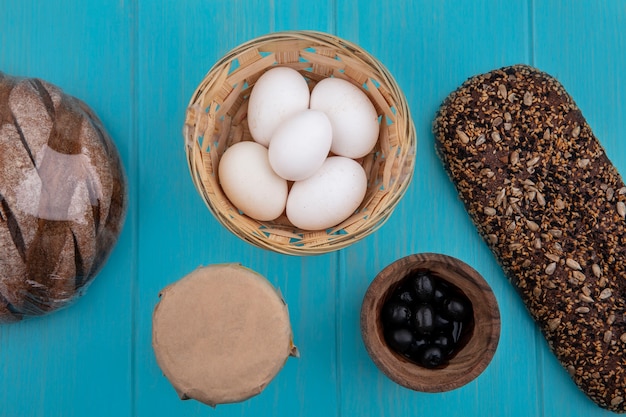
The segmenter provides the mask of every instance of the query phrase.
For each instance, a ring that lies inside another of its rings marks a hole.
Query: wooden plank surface
[[[610,1],[597,4],[588,2],[572,8],[567,1],[537,2],[533,18],[535,22],[534,64],[557,77],[572,96],[606,151],[607,155],[622,174],[626,173],[626,144],[624,140],[624,133],[626,126],[626,84],[624,80],[626,61],[626,3],[622,1]],[[597,408],[569,382],[566,372],[551,355],[546,354],[539,364],[544,370],[541,383],[544,388],[544,415],[554,415],[558,412],[564,415],[595,415]],[[538,349],[546,350],[544,342],[538,345]]]
[[[150,345],[151,315],[160,289],[200,265],[228,262],[239,262],[267,277],[283,294],[290,307],[295,343],[303,354],[298,360],[290,359],[284,369],[262,394],[245,403],[216,407],[215,415],[254,415],[260,410],[286,415],[334,415],[337,409],[335,337],[337,254],[308,258],[287,257],[253,247],[226,231],[210,214],[193,187],[188,171],[181,134],[185,108],[197,86],[214,63],[231,49],[251,38],[275,31],[304,27],[329,32],[333,9],[329,3],[319,1],[316,9],[298,7],[289,2],[248,1],[244,2],[190,2],[183,7],[171,7],[171,1],[141,3],[139,10],[139,144],[141,193],[138,200],[141,222],[139,226],[139,263],[136,348],[145,358],[136,362],[136,415],[174,415],[179,413],[200,415],[209,411],[197,402],[181,402],[158,370]],[[159,401],[152,401],[155,392],[162,392]],[[155,175],[164,168],[168,166],[166,175]]]
[[[346,273],[342,278],[340,291],[349,301],[342,304],[340,333],[345,336],[340,361],[342,365],[342,411],[350,416],[350,410],[358,410],[357,415],[370,415],[372,409],[382,411],[386,415],[410,415],[419,409],[420,415],[446,416],[485,415],[539,415],[540,403],[532,398],[537,394],[537,353],[533,347],[538,333],[524,308],[475,230],[444,171],[435,151],[431,125],[438,107],[445,97],[470,76],[503,66],[528,61],[530,51],[529,10],[527,2],[472,2],[472,7],[453,7],[451,2],[422,2],[388,10],[386,15],[377,17],[378,9],[359,9],[359,21],[368,23],[339,29],[339,35],[352,39],[380,59],[394,75],[408,98],[416,126],[418,138],[417,167],[410,189],[390,220],[382,229],[366,241],[347,249],[343,257]],[[416,393],[395,384],[378,371],[367,355],[359,337],[358,318],[360,302],[370,282],[377,272],[399,257],[418,252],[437,252],[457,257],[477,269],[492,286],[500,304],[503,323],[500,344],[490,367],[475,381],[457,390],[441,394]],[[352,3],[345,0],[339,9],[340,21],[345,21],[352,12]],[[376,254],[365,264],[359,263],[360,254],[373,248]],[[517,381],[513,385],[502,380]]]
[[[136,265],[136,205],[132,205],[119,242],[104,268],[79,303],[48,317],[0,327],[0,415],[8,417],[27,416],[128,416],[132,400],[132,366],[133,296]],[[44,78],[87,102],[99,116],[117,145],[125,166],[132,196],[136,189],[134,123],[134,54],[131,41],[134,32],[132,4],[99,2],[40,2],[35,0],[22,2],[0,1],[0,71],[15,75]]]
[[[0,327],[0,416],[246,416],[381,416],[412,415],[593,416],[608,415],[579,392],[555,360],[512,287],[477,234],[435,154],[431,124],[440,102],[469,76],[514,63],[530,63],[560,79],[577,102],[619,171],[626,172],[626,143],[621,139],[626,128],[626,84],[623,76],[626,65],[626,4],[623,0],[593,1],[398,1],[392,8],[373,1],[326,0],[312,3],[276,0],[94,1],[62,0],[49,2],[0,0],[0,72],[46,79],[89,103],[102,119],[120,150],[130,184],[130,204],[124,232],[108,263],[84,297],[72,307],[49,316]],[[407,96],[418,134],[417,165],[411,186],[389,221],[375,234],[340,252],[314,257],[291,257],[256,248],[233,236],[212,217],[193,186],[186,165],[181,131],[185,108],[197,84],[220,57],[244,41],[266,33],[294,29],[311,29],[334,33],[367,49],[390,70]],[[300,358],[291,360],[262,394],[248,402],[211,409],[193,401],[180,401],[156,364],[150,343],[151,315],[161,289],[201,265],[236,261],[261,273],[282,291],[289,307]],[[457,257],[474,267],[491,284],[500,306],[503,324],[500,344],[491,365],[473,383],[444,394],[415,393],[388,380],[368,358],[359,333],[359,308],[365,290],[378,271],[400,257],[417,252],[439,252]]]

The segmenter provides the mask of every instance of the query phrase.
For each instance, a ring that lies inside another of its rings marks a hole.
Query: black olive
[[[409,329],[402,328],[392,330],[386,334],[386,339],[388,344],[395,350],[400,353],[407,351],[414,339],[412,332]]]
[[[414,326],[416,331],[421,334],[430,334],[434,329],[434,313],[432,308],[429,304],[425,304],[419,306],[416,310],[414,316]]]
[[[420,363],[421,354],[424,347],[430,344],[430,340],[422,336],[417,336],[410,345],[408,349],[403,353],[406,357],[416,363]]]
[[[435,313],[434,320],[434,324],[437,329],[441,330],[449,328],[452,326],[451,321],[440,314],[439,313]]]
[[[414,296],[410,290],[406,289],[399,289],[399,291],[397,295],[398,300],[408,304],[410,304],[414,302]]]
[[[428,368],[434,368],[443,364],[445,360],[442,350],[439,346],[435,345],[430,345],[423,349],[421,353],[420,363],[424,366]]]
[[[433,339],[433,343],[441,348],[443,353],[446,355],[448,355],[452,353],[455,347],[455,343],[454,343],[451,335],[445,334],[441,334]]]
[[[467,326],[471,324],[472,306],[468,299],[453,285],[433,275],[421,271],[411,273],[397,286],[383,307],[381,315],[385,338],[390,348],[418,365],[430,368],[436,368],[446,364],[449,359],[457,350]]]
[[[394,326],[401,325],[408,325],[411,317],[411,310],[406,304],[399,302],[394,301],[390,301],[385,304],[383,311],[383,319],[386,324]]]
[[[445,281],[439,280],[434,290],[433,295],[433,299],[436,305],[437,304],[442,304],[445,299],[446,299],[448,294],[450,293],[450,289],[446,282]]]
[[[414,279],[414,289],[416,297],[419,301],[423,302],[427,302],[431,300],[434,294],[435,284],[433,279],[430,275],[421,273],[417,275]]]
[[[462,321],[465,320],[468,313],[468,310],[463,301],[456,297],[452,297],[444,301],[442,310],[442,314],[448,318],[452,320],[458,320]]]

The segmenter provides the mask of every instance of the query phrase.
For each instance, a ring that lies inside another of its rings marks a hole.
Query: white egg
[[[296,181],[305,179],[315,173],[321,166],[328,155],[332,139],[332,128],[329,120],[325,113],[319,111],[307,109],[291,117],[276,128],[269,145],[269,161],[276,174],[288,180]]]
[[[348,81],[337,78],[327,78],[320,81],[311,91],[310,108],[325,112],[330,119],[333,131],[333,139],[331,150],[335,154],[352,158],[359,158],[368,154],[374,147],[378,139],[379,131],[378,115],[372,103],[364,92]]]
[[[323,230],[337,225],[352,215],[362,202],[366,193],[367,183],[367,178],[364,170],[360,164],[350,158],[334,156],[326,159],[321,168],[309,178],[294,183],[289,193],[286,208],[286,214],[291,223],[302,230]]]
[[[264,73],[257,81],[253,87],[249,98],[247,118],[250,132],[254,140],[264,146],[268,146],[273,132],[279,124],[291,116],[303,110],[308,108],[310,96],[308,85],[303,76],[297,71],[288,67],[276,67]]]
[[[248,216],[260,221],[274,220],[282,214],[285,208],[288,191],[287,181],[276,174],[270,167],[267,148],[255,142],[245,141],[233,145],[226,150],[220,159],[218,168],[219,180],[224,192],[232,204]]]

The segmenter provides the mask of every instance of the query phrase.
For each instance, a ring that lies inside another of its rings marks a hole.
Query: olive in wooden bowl
[[[423,253],[406,256],[390,264],[379,273],[370,285],[364,297],[361,312],[361,333],[368,353],[377,367],[393,381],[407,388],[424,392],[444,392],[463,386],[474,379],[484,371],[492,359],[498,345],[500,330],[500,316],[496,299],[487,282],[471,267],[458,259],[443,254]]]

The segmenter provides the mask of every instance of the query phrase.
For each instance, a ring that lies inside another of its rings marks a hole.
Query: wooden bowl
[[[243,240],[262,248],[289,255],[312,255],[330,252],[346,247],[374,232],[385,223],[406,191],[413,176],[417,138],[406,97],[388,70],[375,58],[362,48],[331,34],[312,31],[288,31],[268,34],[254,39],[239,46],[220,59],[206,75],[194,93],[188,106],[183,131],[188,164],[194,184],[212,214],[225,227]],[[380,132],[376,146],[369,154],[357,160],[365,170],[368,181],[365,198],[356,211],[340,224],[326,230],[301,230],[290,223],[284,214],[274,221],[258,221],[242,213],[228,199],[222,189],[218,173],[219,160],[228,147],[239,142],[252,140],[247,121],[248,98],[253,87],[261,75],[276,66],[289,67],[301,73],[311,89],[322,79],[330,77],[340,78],[354,84],[368,96],[380,117]]]
[[[361,331],[365,346],[370,356],[379,369],[395,382],[409,389],[424,392],[442,392],[452,390],[467,384],[483,372],[490,362],[497,348],[500,332],[500,317],[497,302],[487,282],[472,268],[458,259],[440,254],[425,253],[412,255],[399,259],[382,270],[375,278],[365,294],[361,311]],[[392,350],[385,341],[381,319],[382,307],[403,279],[412,273],[424,271],[457,287],[471,302],[473,309],[473,325],[464,339],[465,343],[443,368],[432,369],[426,368],[416,364]]]

